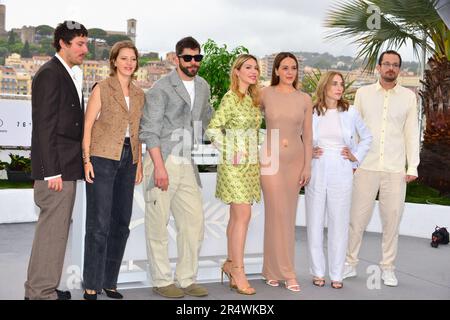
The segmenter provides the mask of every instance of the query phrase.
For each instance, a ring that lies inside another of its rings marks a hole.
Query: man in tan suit
[[[354,177],[348,248],[343,279],[356,276],[356,267],[363,234],[373,214],[374,203],[378,192],[380,213],[383,228],[381,269],[383,270],[382,278],[386,286],[398,286],[398,281],[394,272],[394,264],[397,252],[399,228],[404,208],[406,192],[406,184],[417,179],[418,175],[417,168],[419,164],[419,134],[417,100],[414,92],[397,84],[397,80],[402,63],[401,56],[396,52],[391,50],[385,52],[380,56],[377,68],[380,74],[379,82],[359,89],[356,94],[355,105],[373,136],[373,142],[367,155],[357,170]]]

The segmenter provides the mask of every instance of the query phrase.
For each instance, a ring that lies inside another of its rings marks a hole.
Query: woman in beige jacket
[[[83,280],[85,289],[84,298],[88,300],[97,300],[97,293],[104,291],[109,298],[119,299],[123,297],[116,289],[117,280],[129,233],[129,227],[132,211],[134,185],[142,182],[142,152],[138,134],[139,126],[145,99],[143,91],[131,82],[138,67],[138,51],[132,42],[122,41],[113,46],[110,56],[110,77],[95,86],[87,106],[83,144],[83,156],[86,185],[87,208],[86,213],[86,227]]]

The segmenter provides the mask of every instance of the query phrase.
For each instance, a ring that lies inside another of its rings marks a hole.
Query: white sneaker
[[[357,275],[356,268],[353,266],[346,264],[344,265],[343,278],[344,279],[354,277],[358,276]]]
[[[393,270],[384,270],[382,274],[382,280],[384,281],[384,285],[388,286],[395,287],[398,285],[398,281]]]

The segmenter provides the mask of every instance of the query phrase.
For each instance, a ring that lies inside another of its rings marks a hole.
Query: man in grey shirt
[[[201,297],[208,295],[207,289],[195,283],[198,269],[198,259],[204,232],[204,219],[201,192],[201,185],[198,171],[191,158],[191,151],[194,144],[200,141],[212,115],[212,109],[209,103],[210,89],[206,81],[197,75],[202,58],[200,45],[193,37],[185,37],[176,44],[176,58],[177,68],[165,77],[156,82],[146,95],[146,103],[140,129],[140,139],[146,144],[148,152],[144,161],[144,182],[146,207],[145,212],[145,224],[149,265],[155,293],[168,298],[180,298],[186,295]],[[179,287],[175,285],[169,260],[168,251],[169,234],[167,228],[171,211],[174,217],[177,230],[177,246],[178,258],[175,274]]]

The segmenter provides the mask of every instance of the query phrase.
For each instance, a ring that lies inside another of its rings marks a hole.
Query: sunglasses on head
[[[203,58],[203,55],[199,54],[195,55],[179,55],[178,57],[182,58],[185,62],[189,62],[193,59],[197,62],[201,62]]]

